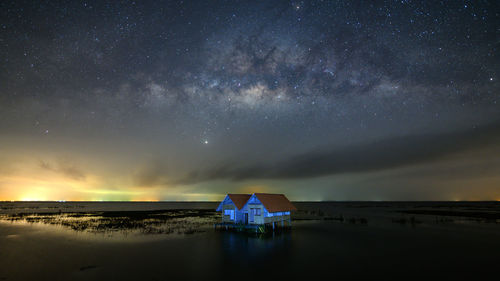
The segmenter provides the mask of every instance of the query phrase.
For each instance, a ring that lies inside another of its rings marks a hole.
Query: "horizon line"
[[[0,200],[0,203],[69,203],[73,202],[90,203],[184,203],[188,202],[193,203],[213,203],[220,202],[220,200],[209,201],[197,200],[133,200],[32,200]],[[383,202],[500,202],[500,200],[496,200],[492,199],[493,200],[289,200],[292,202],[302,203],[317,202]]]

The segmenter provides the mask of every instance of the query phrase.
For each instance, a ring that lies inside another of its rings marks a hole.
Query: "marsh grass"
[[[338,216],[328,216],[323,218],[323,220],[330,220],[335,221],[344,222],[344,220],[345,220],[343,215],[341,214]]]
[[[500,220],[500,210],[496,209],[492,209],[479,211],[472,211],[470,209],[463,209],[455,210],[451,209],[443,210],[408,210],[400,211],[398,212],[409,214],[426,215],[430,215],[444,217],[460,217],[474,219],[483,221],[488,222],[495,222]],[[473,209],[477,210],[477,208]]]
[[[421,224],[422,222],[422,221],[417,219],[413,216],[409,218],[404,217],[396,219],[392,219],[393,224],[394,223],[397,223],[403,225],[407,224],[411,225],[415,226],[413,225]]]
[[[352,217],[354,218],[349,218],[347,221],[351,224],[367,224],[368,222],[369,221],[365,218],[356,218]]]
[[[2,215],[0,219],[13,222],[20,221],[32,224],[37,223],[52,225],[58,225],[69,228],[75,231],[82,231],[99,233],[106,232],[139,232],[145,234],[192,234],[205,231],[206,228],[211,226],[217,221],[219,217],[215,211],[209,210],[165,210],[161,211],[136,211],[81,213],[38,213],[22,214]]]

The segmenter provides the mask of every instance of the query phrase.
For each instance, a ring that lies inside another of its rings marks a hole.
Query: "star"
[[[315,177],[355,172],[361,174],[387,169],[394,176],[399,166],[412,167],[414,163],[448,166],[438,161],[448,150],[440,150],[458,131],[467,144],[480,131],[470,132],[474,121],[479,130],[493,121],[499,127],[498,110],[500,100],[496,30],[489,23],[498,11],[488,1],[464,1],[456,5],[403,0],[394,5],[379,1],[365,5],[346,4],[336,1],[279,1],[271,6],[251,2],[201,5],[204,1],[189,1],[195,4],[171,3],[161,10],[157,4],[99,6],[100,20],[94,21],[91,1],[60,3],[36,11],[40,18],[51,18],[50,24],[43,26],[43,34],[29,24],[35,11],[15,1],[0,11],[9,16],[1,23],[0,55],[4,71],[0,77],[0,135],[24,141],[2,141],[3,155],[26,148],[45,150],[39,153],[56,159],[60,154],[84,166],[102,162],[98,151],[80,148],[101,144],[116,157],[98,169],[81,167],[96,173],[95,178],[124,177],[120,181],[143,187],[164,183],[163,177],[176,182],[192,174],[201,175],[192,179],[202,185],[212,180],[228,180],[244,177],[257,181],[278,178],[275,185],[288,186],[299,177],[324,187],[316,189],[309,198],[344,198],[340,189],[329,189],[332,184]],[[370,199],[360,182],[359,189],[348,193],[355,199]],[[117,170],[141,171],[151,169],[131,181]],[[214,171],[203,163],[206,158],[218,168],[235,162],[239,167]],[[386,147],[403,140],[399,136],[414,140],[400,143],[411,147],[392,150]],[[182,163],[169,175],[152,176],[176,163]],[[0,161],[0,199],[6,196],[1,187],[5,161]],[[426,198],[432,193],[414,188],[409,194],[422,194],[415,198]],[[428,135],[444,138],[427,149]],[[444,198],[454,188],[451,183],[439,194],[434,198]],[[428,169],[429,186],[437,174]],[[472,165],[469,170],[463,162],[464,173],[479,170]],[[421,155],[413,150],[414,146],[422,146]],[[383,185],[390,183],[388,178],[376,183]],[[359,165],[356,157],[368,160]],[[377,144],[385,139],[389,145]],[[37,143],[43,135],[45,143]],[[32,171],[27,167],[27,179]]]

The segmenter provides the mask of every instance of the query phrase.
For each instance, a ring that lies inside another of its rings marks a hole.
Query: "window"
[[[230,216],[230,219],[233,220],[234,218],[234,210],[227,209],[224,211],[224,215],[229,216]]]
[[[254,222],[254,217],[257,216],[261,216],[261,209],[259,208],[250,208],[249,211],[249,220],[250,222]]]
[[[259,208],[250,208],[250,213],[254,215],[259,216],[261,215],[261,209]]]

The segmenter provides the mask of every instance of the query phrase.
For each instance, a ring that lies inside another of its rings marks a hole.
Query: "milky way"
[[[86,200],[173,199],[212,200],[227,192],[248,192],[254,190],[286,193],[296,200],[418,200],[499,199],[500,141],[500,10],[494,1],[409,1],[136,1],[13,2],[1,4],[0,13],[0,199],[21,199],[35,193],[43,199]]]

